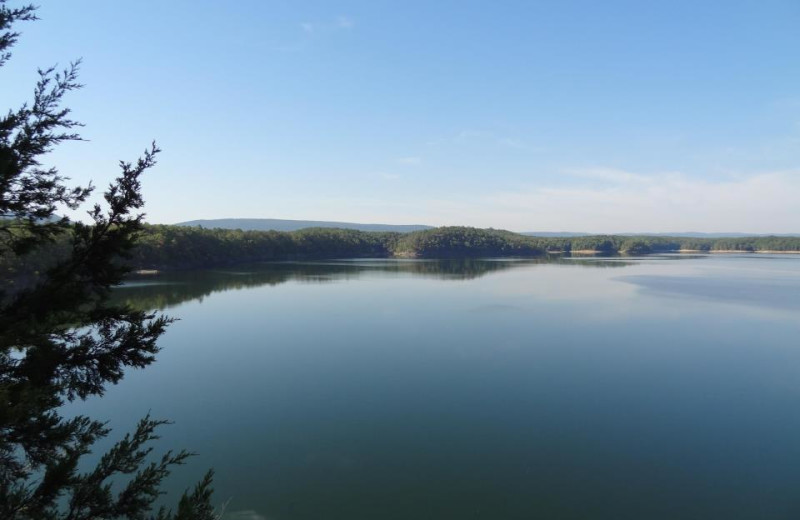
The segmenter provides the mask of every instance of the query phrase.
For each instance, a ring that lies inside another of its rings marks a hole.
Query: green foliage
[[[531,257],[552,253],[632,254],[636,255],[681,251],[800,251],[800,237],[704,238],[599,235],[563,238],[527,236],[500,230],[463,227],[445,227],[407,233],[371,232],[331,228],[309,228],[292,232],[231,230],[158,225],[144,227],[131,261],[139,269],[156,269],[167,270],[230,266],[269,261],[372,257],[447,258],[506,257],[512,256]]]
[[[58,209],[76,209],[92,191],[91,187],[68,188],[56,168],[41,168],[41,157],[63,141],[80,139],[71,130],[80,125],[68,118],[69,110],[61,107],[63,95],[78,88],[76,63],[63,72],[41,71],[31,103],[0,117],[0,215],[5,219],[0,230],[0,258],[2,262],[0,293],[0,519],[33,519],[148,518],[160,486],[172,465],[182,464],[190,454],[182,451],[151,460],[150,442],[157,438],[154,431],[165,422],[144,418],[133,433],[114,445],[91,472],[81,473],[79,463],[97,441],[110,433],[103,423],[83,416],[67,420],[60,415],[60,408],[66,401],[102,395],[107,384],[119,382],[127,368],[149,366],[158,350],[157,341],[172,320],[166,316],[109,303],[110,291],[130,271],[122,262],[133,250],[137,234],[142,230],[140,176],[154,165],[158,150],[154,145],[135,163],[120,163],[121,173],[104,193],[105,208],[95,205],[89,213],[91,224],[73,223],[55,216]],[[10,30],[15,22],[35,20],[33,6],[11,9],[0,0],[0,66],[7,61],[18,34]],[[211,518],[209,476],[194,493],[184,496],[176,514],[163,510],[157,514],[160,519],[181,518]]]
[[[394,253],[399,256],[430,257],[465,257],[488,256],[531,256],[543,254],[545,250],[529,237],[506,231],[490,229],[486,230],[467,227],[443,227],[430,230],[409,233],[402,236],[395,247]]]
[[[396,239],[396,233],[372,232],[330,228],[311,228],[290,232],[226,230],[159,225],[145,227],[131,261],[140,269],[186,269],[215,266],[215,267],[274,260],[294,260],[343,257],[383,257],[389,254],[389,248]]]

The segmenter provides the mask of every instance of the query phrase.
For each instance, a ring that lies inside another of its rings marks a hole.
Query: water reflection
[[[133,275],[114,295],[115,303],[125,303],[137,309],[164,309],[192,300],[202,300],[213,293],[231,290],[279,285],[291,281],[309,283],[327,283],[356,279],[366,274],[373,276],[409,276],[443,280],[470,280],[507,270],[538,265],[549,265],[582,266],[600,268],[620,268],[632,264],[635,260],[620,258],[571,258],[553,255],[534,259],[458,259],[436,260],[386,259],[363,259],[304,262],[277,262],[245,266],[234,269],[167,272],[150,275]]]

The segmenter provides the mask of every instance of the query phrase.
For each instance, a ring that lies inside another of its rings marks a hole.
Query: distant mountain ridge
[[[181,222],[174,225],[178,226],[229,229],[239,229],[247,231],[294,231],[307,228],[332,228],[349,229],[361,231],[387,231],[404,233],[432,229],[432,226],[420,225],[407,225],[373,224],[327,221],[294,220],[259,218],[230,218],[228,219],[204,219]]]

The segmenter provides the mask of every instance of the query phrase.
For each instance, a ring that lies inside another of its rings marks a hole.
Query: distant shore
[[[290,232],[250,231],[157,225],[145,225],[127,261],[136,275],[145,276],[165,271],[226,267],[263,262],[347,258],[400,258],[455,259],[498,257],[539,257],[548,255],[597,256],[621,255],[633,256],[653,254],[800,254],[800,237],[683,238],[679,237],[600,235],[569,237],[535,237],[501,230],[464,227],[445,227],[405,233],[364,231],[330,228],[309,228]],[[66,234],[63,240],[28,260],[24,266],[8,266],[20,272],[33,272],[45,270],[69,246]]]
[[[707,250],[681,249],[676,251],[679,253],[710,253],[733,254],[783,254],[800,254],[800,250],[728,250]]]
[[[677,249],[673,250],[667,250],[644,252],[634,252],[622,250],[611,254],[634,255],[645,255],[670,253],[693,254],[800,254],[800,250],[737,250],[733,249],[719,250],[687,249]],[[564,251],[549,251],[550,254],[567,254],[593,256],[607,254],[603,252],[589,249],[580,249],[582,250]]]

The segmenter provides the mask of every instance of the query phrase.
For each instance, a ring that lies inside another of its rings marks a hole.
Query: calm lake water
[[[164,336],[158,362],[143,371],[132,371],[103,398],[73,405],[70,411],[108,420],[119,436],[146,413],[176,421],[163,429],[159,449],[185,447],[200,454],[170,478],[170,491],[180,492],[211,466],[216,470],[215,500],[226,503],[227,520],[300,519],[800,519],[800,255],[685,256],[603,259],[430,261],[362,260],[264,265],[250,268],[159,275],[132,281],[115,294],[135,306],[164,309],[178,320]]]

